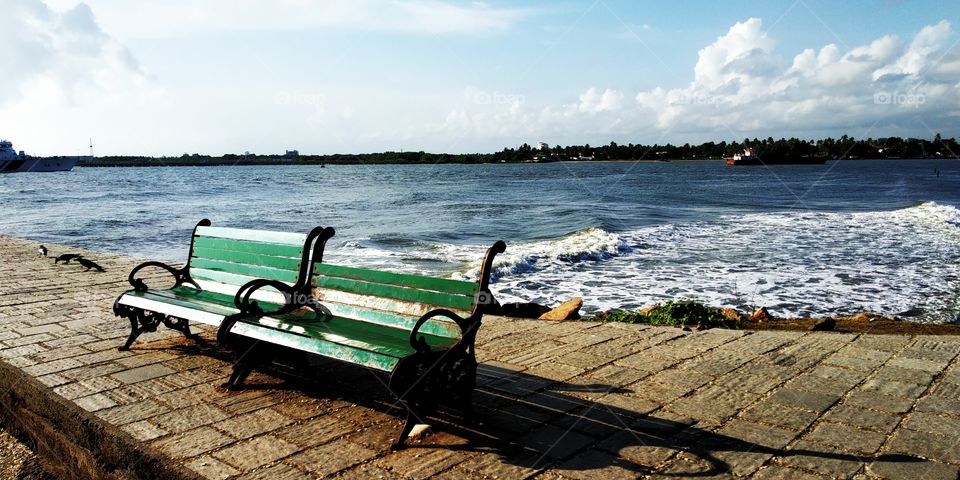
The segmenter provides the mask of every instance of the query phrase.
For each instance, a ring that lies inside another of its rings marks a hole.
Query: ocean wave
[[[694,297],[716,306],[734,306],[746,310],[763,304],[779,316],[851,315],[863,311],[904,316],[918,321],[945,322],[957,320],[958,308],[954,300],[960,292],[960,210],[952,206],[928,202],[892,211],[845,213],[808,211],[725,215],[709,221],[655,225],[618,233],[617,238],[625,244],[635,246],[629,255],[619,255],[595,265],[568,265],[558,261],[524,272],[522,262],[504,265],[508,270],[494,288],[501,302],[526,301],[555,304],[572,296],[584,296],[586,312],[624,307],[635,308],[678,297]]]
[[[589,227],[558,239],[508,244],[508,250],[496,258],[491,276],[494,281],[504,277],[527,274],[551,267],[568,268],[575,263],[606,260],[634,250],[627,240],[619,235],[594,227]],[[476,278],[481,267],[477,264],[462,274],[464,278]],[[456,256],[462,258],[462,254]]]

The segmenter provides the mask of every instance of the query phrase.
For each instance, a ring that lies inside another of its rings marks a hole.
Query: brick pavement
[[[0,236],[0,418],[33,438],[37,451],[62,472],[117,478],[295,479],[320,477],[406,479],[435,478],[586,479],[694,477],[805,478],[957,478],[960,465],[960,339],[954,337],[714,330],[687,332],[673,328],[587,322],[549,323],[487,316],[477,341],[480,364],[474,421],[468,424],[449,414],[439,416],[436,429],[397,453],[387,448],[402,424],[380,376],[362,369],[319,360],[282,365],[250,377],[252,387],[235,393],[217,387],[229,375],[230,359],[216,347],[211,330],[202,330],[199,342],[164,329],[144,335],[131,352],[118,352],[130,324],[111,315],[112,300],[127,287],[126,276],[138,259],[89,251],[108,273],[94,273],[35,257],[36,242]],[[53,254],[83,250],[47,244]]]

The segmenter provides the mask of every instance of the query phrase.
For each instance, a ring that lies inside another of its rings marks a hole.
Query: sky
[[[356,153],[381,151],[490,152],[522,144],[691,143],[773,137],[819,138],[846,134],[856,138],[960,136],[960,2],[951,1],[692,1],[664,2],[597,0],[576,1],[306,0],[173,0],[142,2],[115,0],[0,0],[0,135],[33,155],[84,155],[92,138],[96,155],[160,155],[244,153]]]

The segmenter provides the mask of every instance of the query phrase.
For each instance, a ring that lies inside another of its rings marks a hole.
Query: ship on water
[[[764,155],[762,158],[754,153],[751,148],[747,148],[741,153],[725,159],[727,165],[808,165],[825,164],[828,157],[818,156],[790,156]]]
[[[0,173],[27,172],[47,172],[68,171],[72,169],[82,157],[54,157],[48,158],[28,156],[22,151],[18,152],[14,150],[12,142],[5,140],[0,140]]]

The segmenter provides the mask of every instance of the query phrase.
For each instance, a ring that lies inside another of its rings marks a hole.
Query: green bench
[[[442,403],[457,408],[469,416],[471,393],[475,385],[477,363],[473,349],[484,309],[494,301],[488,287],[494,257],[505,250],[506,244],[499,240],[485,254],[477,282],[471,282],[326,264],[313,259],[310,280],[311,296],[298,295],[284,285],[268,279],[252,282],[239,300],[240,313],[231,316],[220,325],[220,341],[235,352],[237,362],[225,387],[238,388],[254,368],[270,361],[280,351],[291,349],[373,369],[390,375],[388,387],[407,411],[406,422],[395,445],[401,447],[411,430]],[[261,287],[284,291],[291,302],[280,312],[265,312],[255,297]]]
[[[326,241],[335,234],[332,228],[315,228],[308,234],[212,227],[210,220],[204,219],[193,230],[187,264],[182,268],[176,268],[161,262],[150,261],[137,266],[129,273],[128,281],[134,288],[119,295],[113,306],[114,315],[130,320],[131,332],[126,342],[119,350],[128,350],[142,333],[155,331],[160,324],[179,331],[190,339],[190,322],[196,322],[219,327],[224,318],[239,312],[238,304],[249,283],[265,278],[284,285],[288,291],[310,293],[308,270],[314,261],[320,262]],[[158,267],[172,275],[173,286],[168,288],[150,288],[143,279],[137,277],[141,270]],[[261,302],[274,304],[280,308],[290,302],[274,289],[264,289],[257,294]]]

